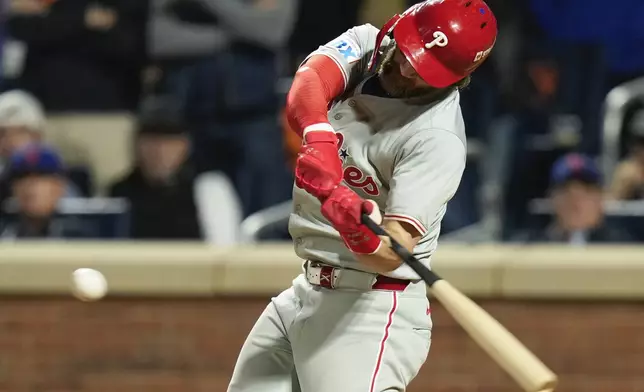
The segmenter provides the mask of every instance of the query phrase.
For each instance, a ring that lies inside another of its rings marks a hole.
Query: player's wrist
[[[361,224],[358,225],[356,230],[341,232],[340,234],[345,244],[353,253],[367,255],[376,254],[382,245],[383,241],[365,225]]]
[[[303,132],[303,139],[305,144],[319,143],[323,143],[328,142],[337,145],[337,137],[333,128],[329,123],[318,123],[306,127]]]

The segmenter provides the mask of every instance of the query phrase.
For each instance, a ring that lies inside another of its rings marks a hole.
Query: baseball
[[[72,274],[72,290],[75,297],[83,301],[95,301],[104,297],[107,291],[107,281],[102,273],[96,270],[89,268],[82,268],[75,270]]]

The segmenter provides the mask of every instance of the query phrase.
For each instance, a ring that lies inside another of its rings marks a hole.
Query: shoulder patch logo
[[[360,60],[362,54],[358,46],[358,45],[347,39],[339,39],[331,44],[349,64]]]

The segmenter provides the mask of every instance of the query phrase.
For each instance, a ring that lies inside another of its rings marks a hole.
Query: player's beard
[[[394,57],[397,47],[395,42],[392,42],[385,50],[383,54],[383,59],[377,68],[377,72],[381,85],[388,95],[394,98],[414,98],[432,95],[437,91],[432,87],[425,87],[419,88],[414,86],[414,81],[403,76],[400,72],[400,64],[395,62]]]

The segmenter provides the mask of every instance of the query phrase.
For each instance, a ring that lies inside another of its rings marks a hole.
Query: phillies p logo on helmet
[[[435,46],[444,47],[448,45],[449,41],[447,35],[441,31],[437,31],[433,33],[434,40],[426,44],[425,45],[426,49],[430,49]]]

